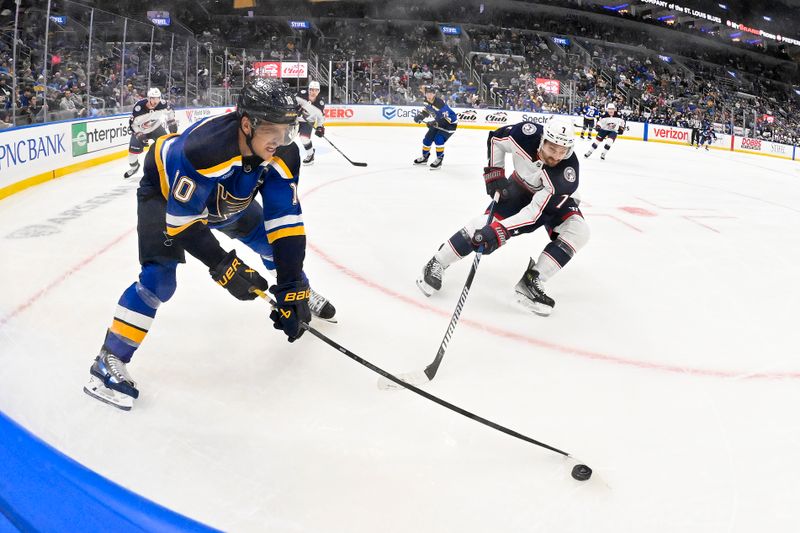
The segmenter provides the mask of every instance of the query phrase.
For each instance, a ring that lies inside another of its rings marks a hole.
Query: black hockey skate
[[[315,291],[312,288],[309,303],[310,311],[314,317],[334,323],[338,323],[335,319],[336,309],[326,298]]]
[[[535,268],[535,263],[532,258],[529,263],[528,268],[514,288],[519,303],[536,314],[542,316],[549,316],[554,308],[555,303],[553,299],[546,295],[539,279],[539,273]]]
[[[437,157],[432,163],[430,166],[430,170],[437,170],[441,168],[443,162],[443,158],[439,157]]]
[[[605,160],[607,152],[602,152],[600,158],[601,160]]]
[[[134,176],[139,169],[141,164],[137,161],[134,165],[131,165],[129,169],[124,173],[124,179],[128,179]]]
[[[90,382],[83,388],[86,394],[112,406],[128,411],[132,408],[134,399],[138,398],[139,392],[135,383],[127,372],[126,364],[117,357],[103,349],[90,368]]]
[[[435,257],[432,257],[423,269],[421,276],[418,279],[416,283],[419,288],[425,295],[429,297],[435,292],[441,290],[444,267]]]
[[[421,156],[417,158],[413,161],[414,166],[415,165],[423,165],[427,164],[429,157],[430,156]]]
[[[313,149],[310,154],[302,161],[303,165],[312,165],[314,162],[315,156],[315,152]]]

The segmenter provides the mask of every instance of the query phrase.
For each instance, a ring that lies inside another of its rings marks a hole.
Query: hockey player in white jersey
[[[149,140],[154,140],[166,134],[165,123],[170,133],[177,133],[178,127],[173,110],[169,104],[162,99],[162,94],[158,88],[150,88],[147,93],[147,98],[139,101],[135,104],[129,122],[129,127],[131,135],[129,146],[128,162],[130,167],[124,174],[124,178],[131,178],[141,168],[138,159]]]
[[[623,134],[625,127],[625,120],[616,114],[617,111],[615,103],[609,103],[606,108],[606,112],[601,116],[596,127],[598,131],[596,138],[591,147],[584,155],[585,158],[590,157],[599,144],[605,141],[604,148],[600,156],[602,160],[605,160],[607,154],[616,139],[618,134]]]
[[[493,198],[499,191],[500,195],[490,224],[486,225],[487,211],[471,220],[444,243],[424,267],[417,284],[426,297],[441,289],[444,269],[482,247],[484,254],[490,254],[515,236],[531,232],[543,226],[548,230],[551,239],[538,256],[538,261],[530,260],[521,280],[515,286],[517,301],[537,315],[548,316],[556,303],[544,291],[543,284],[563,268],[589,240],[589,229],[573,196],[579,185],[579,161],[573,150],[575,139],[575,126],[571,117],[554,116],[544,126],[528,122],[503,127],[490,133],[487,141],[488,162],[483,172],[487,193]],[[515,169],[508,178],[505,173],[505,159],[510,153]]]
[[[321,87],[318,81],[311,81],[307,89],[302,90],[296,95],[296,99],[301,111],[300,118],[300,126],[299,135],[305,150],[306,155],[303,161],[303,165],[310,165],[314,163],[315,150],[311,138],[312,129],[316,136],[321,137],[325,135],[324,120],[324,113],[325,103],[320,94]]]

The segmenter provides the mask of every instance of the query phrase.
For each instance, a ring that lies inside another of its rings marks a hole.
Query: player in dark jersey
[[[147,93],[147,98],[139,101],[135,104],[129,122],[129,129],[131,134],[128,159],[130,168],[124,174],[124,178],[131,178],[140,168],[138,158],[150,140],[154,140],[166,134],[165,123],[170,133],[176,133],[178,128],[173,109],[166,101],[162,100],[162,96],[159,88],[150,88]]]
[[[425,90],[425,97],[424,110],[413,117],[416,123],[424,123],[428,126],[428,130],[423,140],[422,156],[414,160],[414,165],[422,165],[427,164],[432,144],[436,144],[436,153],[437,157],[430,165],[431,171],[441,168],[444,156],[444,145],[456,130],[458,117],[456,113],[446,104],[442,98],[438,97],[436,88],[428,85]]]
[[[483,246],[483,254],[489,254],[506,243],[512,237],[531,232],[543,226],[548,230],[551,240],[540,254],[537,262],[531,258],[525,272],[515,288],[518,301],[527,308],[542,316],[548,316],[556,303],[544,291],[542,284],[563,268],[589,240],[589,229],[574,197],[579,183],[579,161],[573,150],[575,139],[575,128],[571,117],[555,116],[543,126],[528,122],[503,127],[490,133],[488,139],[488,163],[484,170],[484,178],[488,195],[494,197],[499,191],[500,197],[495,209],[492,223],[486,225],[486,214],[474,218],[445,242],[425,266],[417,283],[422,292],[429,296],[440,289],[444,269]],[[514,172],[507,179],[504,168],[506,154],[512,154]]]
[[[244,86],[235,112],[196,122],[182,134],[160,137],[145,158],[144,173],[137,194],[139,260],[141,265],[140,278],[126,289],[119,300],[112,323],[106,333],[103,345],[90,370],[90,382],[84,389],[88,395],[128,411],[139,392],[126,367],[149,331],[159,306],[169,300],[176,290],[176,270],[187,252],[206,265],[213,280],[241,301],[257,298],[256,290],[266,291],[269,283],[239,258],[235,250],[225,251],[210,229],[215,229],[240,241],[259,254],[265,266],[276,272],[277,284],[269,288],[277,304],[270,316],[276,329],[283,330],[291,343],[303,334],[302,324],[311,319],[309,282],[303,271],[306,242],[302,211],[297,194],[300,159],[299,147],[294,143],[298,128],[298,106],[293,94],[278,80],[258,79]]]
[[[311,134],[313,129],[316,136],[323,137],[325,132],[324,123],[324,115],[325,103],[320,94],[320,84],[316,81],[311,81],[307,89],[302,90],[295,96],[300,106],[300,125],[299,134],[306,153],[303,164],[308,165],[314,164],[315,150],[312,143]]]
[[[583,122],[583,126],[581,132],[581,139],[584,139],[585,132],[588,130],[588,138],[591,139],[592,133],[595,127],[595,120],[599,117],[600,113],[599,109],[595,106],[591,104],[589,100],[583,107],[581,111],[584,119]]]

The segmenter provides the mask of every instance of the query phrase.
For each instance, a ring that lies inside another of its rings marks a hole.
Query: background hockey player
[[[696,148],[699,149],[702,144],[707,152],[709,150],[709,146],[715,142],[717,138],[716,133],[710,121],[704,119],[701,131],[699,136],[699,140]]]
[[[84,389],[87,394],[125,410],[130,409],[139,392],[126,367],[150,329],[158,308],[172,297],[176,289],[177,264],[185,262],[185,251],[207,265],[212,279],[239,300],[256,299],[255,289],[266,291],[269,283],[239,258],[235,250],[225,251],[210,229],[216,229],[242,242],[260,255],[265,266],[276,273],[277,284],[268,288],[278,304],[270,315],[275,328],[283,331],[291,343],[303,334],[301,323],[310,321],[313,294],[303,270],[306,241],[301,207],[296,194],[300,167],[300,149],[294,142],[298,129],[298,108],[294,95],[278,80],[258,79],[243,88],[236,112],[196,122],[181,135],[170,135],[159,138],[145,158],[144,173],[137,194],[139,260],[141,265],[139,279],[128,287],[121,296],[100,352],[90,370],[90,382]],[[259,194],[264,208],[254,197]]]
[[[615,103],[609,103],[606,108],[606,112],[601,116],[596,127],[598,131],[596,138],[591,147],[584,155],[585,158],[590,157],[599,144],[605,141],[603,150],[600,157],[604,161],[607,154],[616,139],[618,134],[624,133],[625,127],[625,120],[621,117],[617,115],[617,109]]]
[[[307,165],[313,164],[315,153],[311,137],[312,131],[319,137],[323,137],[325,132],[324,123],[324,113],[325,103],[320,94],[320,84],[316,81],[311,81],[307,89],[301,90],[296,96],[297,101],[301,108],[300,123],[300,127],[299,134],[306,153],[303,163]]]
[[[414,164],[419,165],[427,164],[430,154],[431,146],[435,143],[437,157],[430,166],[430,170],[436,170],[440,168],[443,162],[444,154],[444,145],[457,129],[457,114],[447,106],[442,98],[437,96],[435,86],[426,86],[424,94],[424,109],[413,118],[416,123],[424,123],[428,126],[428,130],[423,140],[422,155],[414,160]]]
[[[575,130],[572,117],[552,117],[544,126],[526,122],[501,128],[490,133],[488,139],[488,162],[484,170],[485,189],[492,198],[500,191],[500,197],[491,223],[486,225],[486,214],[475,217],[445,242],[425,266],[417,283],[422,292],[429,296],[441,288],[444,269],[483,246],[483,254],[490,254],[508,242],[511,237],[531,232],[543,226],[549,231],[551,240],[535,261],[531,258],[522,278],[515,287],[518,301],[536,314],[548,316],[556,303],[545,293],[543,284],[564,267],[589,240],[589,229],[573,196],[578,187],[579,167],[578,157],[573,153]],[[505,173],[505,160],[507,153],[512,155],[514,171],[509,178]]]
[[[595,127],[595,122],[600,113],[598,108],[592,104],[588,99],[586,105],[580,110],[583,117],[583,124],[581,132],[581,139],[585,139],[584,134],[588,129],[588,137],[590,140]]]
[[[178,128],[173,109],[162,98],[159,88],[149,88],[147,94],[147,98],[139,101],[135,104],[129,122],[129,127],[131,135],[129,146],[129,154],[128,159],[130,167],[124,174],[125,179],[132,177],[140,168],[138,157],[143,151],[149,140],[155,140],[160,137],[167,134],[164,126],[166,125],[170,133],[176,133]]]

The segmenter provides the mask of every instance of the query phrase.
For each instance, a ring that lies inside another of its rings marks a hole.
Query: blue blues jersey
[[[180,135],[170,135],[159,138],[153,148],[158,177],[145,175],[142,187],[158,187],[166,202],[166,232],[169,236],[178,237],[198,223],[215,229],[225,227],[240,218],[259,194],[262,202],[265,234],[268,245],[275,245],[276,241],[297,237],[297,242],[282,243],[281,262],[292,263],[292,270],[302,263],[305,252],[305,232],[297,190],[301,158],[296,143],[280,147],[269,160],[263,161],[256,156],[242,157],[238,142],[239,120],[235,112],[197,122]],[[279,252],[276,247],[275,252],[277,264]]]
[[[428,117],[433,117],[435,126],[448,131],[455,131],[457,127],[457,115],[440,97],[436,97],[432,103],[425,101],[423,110],[421,113],[423,120]]]
[[[592,105],[585,105],[582,110],[582,115],[583,113],[584,118],[590,119],[594,119],[599,116],[599,112],[598,108]]]

